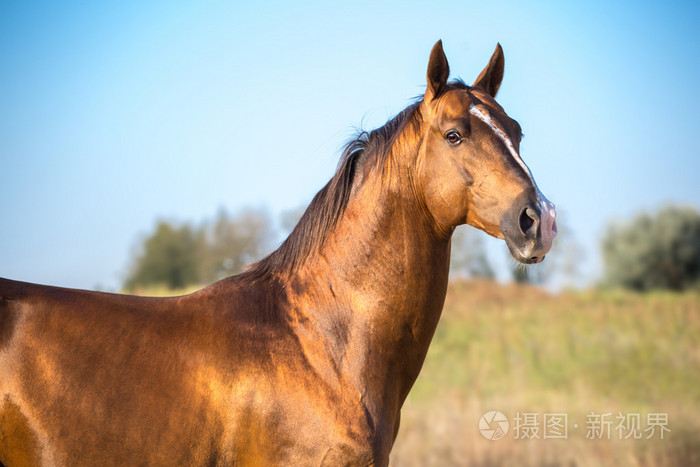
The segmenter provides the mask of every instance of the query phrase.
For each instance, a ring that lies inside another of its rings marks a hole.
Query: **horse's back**
[[[303,341],[288,319],[278,289],[239,283],[237,279],[225,280],[191,296],[166,299],[142,298],[41,286],[0,279],[0,450],[0,463],[7,465],[228,465],[236,463],[270,465],[317,463],[326,465],[371,464],[375,423],[369,420],[366,407],[344,383],[323,355],[324,344],[317,339]],[[301,425],[316,428],[299,431]]]
[[[16,403],[10,397],[15,376],[13,361],[9,357],[11,343],[15,335],[21,311],[21,301],[27,294],[27,284],[0,278],[0,465],[13,466],[26,466],[37,465],[41,463],[41,450],[34,432],[30,426],[30,422]]]
[[[219,363],[209,348],[215,345],[207,332],[220,326],[209,319],[197,320],[199,310],[182,307],[182,300],[133,297],[52,287],[0,279],[0,462],[7,466],[24,465],[61,465],[150,464],[215,464],[223,462],[220,446],[224,429],[208,386],[213,376],[207,371]]]
[[[13,334],[14,329],[17,321],[18,310],[17,301],[26,294],[23,291],[22,283],[0,278],[0,353],[4,347],[8,346]]]

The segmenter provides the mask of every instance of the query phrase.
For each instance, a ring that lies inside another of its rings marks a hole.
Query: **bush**
[[[125,283],[125,289],[132,290],[138,286],[146,286],[161,285],[174,289],[182,288],[199,280],[200,259],[204,250],[202,234],[188,225],[176,226],[164,221],[159,221],[153,234],[144,240],[141,254],[136,260],[131,273]]]
[[[158,222],[154,232],[143,240],[132,262],[129,274],[124,284],[124,289],[130,292],[142,287],[164,287],[170,289],[180,289],[196,285],[203,285],[242,272],[247,264],[258,260],[268,252],[273,232],[270,220],[265,212],[249,209],[232,216],[222,209],[213,222],[206,222],[198,227],[187,223],[179,225],[165,221]]]
[[[641,291],[656,289],[683,290],[697,285],[700,280],[700,215],[697,210],[691,207],[670,206],[654,214],[639,214],[631,223],[612,225],[608,230],[602,243],[606,284]]]

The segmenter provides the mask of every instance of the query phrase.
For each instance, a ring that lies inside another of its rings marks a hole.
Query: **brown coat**
[[[347,147],[338,172],[315,199],[283,247],[241,275],[227,278],[191,295],[173,298],[143,298],[55,288],[0,279],[0,462],[7,467],[30,465],[386,465],[398,430],[401,406],[419,373],[442,310],[447,285],[451,234],[456,225],[467,222],[507,241],[516,258],[526,262],[540,261],[551,245],[552,232],[541,232],[545,223],[539,191],[506,144],[519,144],[519,128],[493,100],[504,72],[500,45],[473,87],[447,82],[449,70],[440,42],[431,54],[426,95],[383,127],[361,136]],[[475,106],[487,113],[488,121],[469,112]]]

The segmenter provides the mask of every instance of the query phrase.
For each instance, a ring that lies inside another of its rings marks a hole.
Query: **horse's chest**
[[[238,413],[236,434],[232,438],[236,460],[243,465],[255,464],[276,465],[326,465],[330,466],[357,465],[387,465],[394,424],[380,422],[373,418],[361,407],[348,408],[339,406],[334,409],[317,401],[289,404],[277,402],[265,402],[257,411],[243,410]]]

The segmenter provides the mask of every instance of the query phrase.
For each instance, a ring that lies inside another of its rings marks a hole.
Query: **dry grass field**
[[[392,466],[414,466],[689,466],[700,465],[700,292],[683,294],[655,293],[644,295],[621,292],[586,291],[550,295],[537,288],[514,285],[503,286],[488,282],[456,282],[450,286],[443,315],[419,379],[404,406],[401,429],[392,454]],[[509,420],[509,431],[501,440],[483,438],[479,429],[480,416],[493,409],[502,412]],[[566,414],[566,429],[551,430],[545,440],[545,417],[551,421]],[[660,439],[661,427],[669,429]]]

